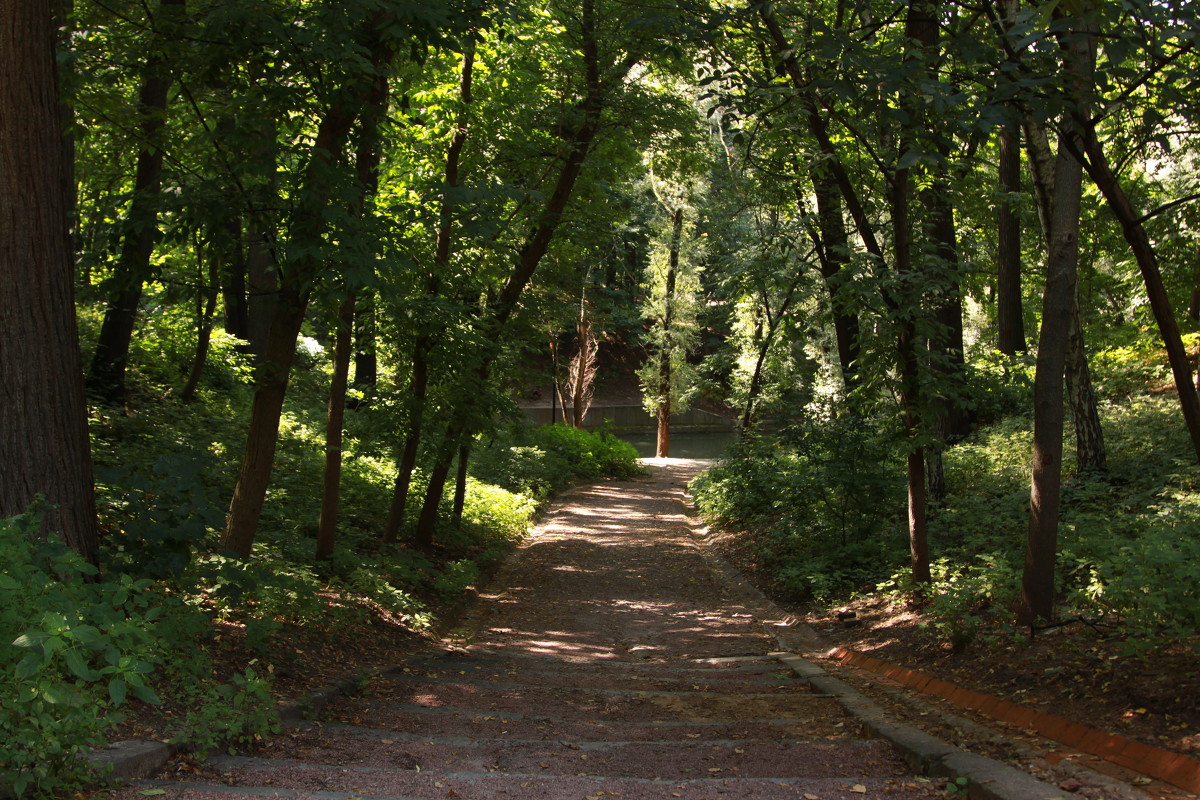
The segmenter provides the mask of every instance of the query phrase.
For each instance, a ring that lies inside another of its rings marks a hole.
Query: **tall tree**
[[[76,329],[70,237],[71,189],[56,72],[57,35],[52,3],[0,3],[0,118],[0,393],[6,407],[0,417],[0,516],[25,513],[38,497],[43,498],[42,531],[60,533],[66,542],[94,564],[97,556],[96,518],[81,362]]]
[[[138,154],[132,197],[125,221],[125,229],[120,252],[114,271],[114,290],[105,313],[87,381],[87,392],[102,402],[115,405],[124,404],[126,392],[126,371],[132,339],[145,282],[150,278],[151,261],[157,237],[164,150],[163,140],[169,91],[175,66],[165,53],[171,30],[184,16],[186,0],[160,0],[151,53],[145,63],[137,105],[137,113],[141,144]]]
[[[1063,118],[1054,176],[1047,270],[1034,387],[1034,439],[1029,524],[1021,592],[1017,614],[1020,624],[1032,625],[1055,617],[1055,572],[1061,499],[1063,432],[1063,385],[1078,260],[1083,168],[1070,142],[1081,134],[1072,114]],[[1077,20],[1062,36],[1064,82],[1076,101],[1086,101],[1090,94],[1095,60],[1093,36],[1086,23]]]

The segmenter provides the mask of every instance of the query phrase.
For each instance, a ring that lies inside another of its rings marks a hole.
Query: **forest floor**
[[[1014,635],[972,642],[956,650],[934,628],[927,613],[879,594],[867,594],[849,602],[829,608],[789,604],[772,585],[769,575],[757,559],[754,537],[730,532],[714,532],[709,543],[778,604],[812,627],[830,647],[843,647],[989,695],[1015,702],[1094,728],[1193,757],[1200,756],[1200,642],[1181,642],[1159,648],[1140,656],[1122,655],[1122,642],[1116,634],[1076,622],[1042,632],[1032,639]]]

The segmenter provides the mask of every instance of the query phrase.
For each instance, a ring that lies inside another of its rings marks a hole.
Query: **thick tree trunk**
[[[280,289],[279,275],[274,252],[265,230],[258,221],[252,221],[248,231],[246,266],[249,285],[247,302],[248,316],[247,332],[248,350],[256,359],[261,359],[266,351],[271,323],[276,311]]]
[[[111,405],[124,405],[126,393],[126,373],[131,343],[144,284],[150,277],[150,262],[157,236],[157,216],[160,203],[163,157],[162,140],[170,82],[170,66],[159,52],[154,52],[145,63],[137,109],[142,149],[138,152],[133,194],[127,215],[119,258],[115,266],[116,290],[106,309],[87,381],[87,392],[99,401]],[[159,23],[167,23],[184,17],[185,0],[161,0],[159,7]]]
[[[240,219],[235,219],[229,225],[231,243],[230,256],[224,268],[221,272],[224,319],[224,328],[226,333],[243,341],[249,341],[249,309],[247,301],[247,268],[242,231],[242,223]]]
[[[997,213],[997,234],[998,238],[996,295],[997,309],[997,350],[1011,357],[1026,350],[1021,285],[1021,232],[1019,219],[1016,213],[1016,197],[1021,191],[1020,131],[1016,123],[1007,123],[999,131],[999,175],[1000,189],[1006,196],[1000,201]]]
[[[841,271],[848,264],[850,251],[841,200],[836,183],[826,171],[812,175],[820,232],[820,245],[818,249],[820,270],[829,296],[844,386],[848,393],[857,385],[857,362],[859,355],[859,319],[841,295],[842,278]]]
[[[328,559],[332,557],[335,545],[340,498],[340,478],[342,470],[342,448],[346,393],[351,357],[351,347],[355,306],[355,293],[349,290],[347,296],[341,305],[338,316],[332,375],[328,399],[322,501],[318,525],[316,549],[316,559]]]
[[[70,232],[71,191],[56,77],[56,31],[50,3],[20,2],[0,4],[0,115],[0,297],[0,397],[5,405],[0,418],[0,517],[25,513],[38,496],[44,499],[41,534],[57,533],[93,565],[97,558],[96,519],[81,358],[77,339]]]

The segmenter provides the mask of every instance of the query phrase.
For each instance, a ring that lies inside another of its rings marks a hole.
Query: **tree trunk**
[[[430,345],[420,337],[414,347],[411,382],[409,392],[410,401],[409,418],[404,445],[397,467],[397,476],[393,489],[392,499],[384,529],[383,542],[388,543],[396,541],[403,526],[411,480],[416,466],[423,426],[424,410],[428,388],[428,352]]]
[[[1021,232],[1019,219],[1016,213],[1016,197],[1021,191],[1020,133],[1017,124],[1009,122],[999,130],[999,175],[1000,189],[1005,195],[998,206],[997,229],[998,240],[996,297],[997,301],[997,350],[1011,357],[1026,350],[1021,287]]]
[[[823,171],[812,175],[820,232],[820,244],[818,251],[820,270],[830,299],[838,351],[845,389],[850,392],[857,384],[857,362],[859,355],[859,319],[841,295],[841,271],[849,261],[849,246],[840,197],[836,183],[827,172]]]
[[[356,306],[354,322],[354,388],[367,395],[375,389],[378,379],[378,353],[376,337],[377,327],[375,316],[375,291],[369,288],[361,290],[361,297]]]
[[[322,502],[318,526],[316,552],[316,559],[328,559],[332,557],[335,545],[340,496],[340,479],[342,468],[342,448],[346,393],[351,357],[351,346],[355,307],[355,293],[350,290],[340,307],[337,322],[333,368],[328,400]]]
[[[97,562],[96,518],[87,419],[73,292],[73,260],[70,245],[71,191],[56,77],[56,31],[50,3],[20,2],[0,4],[0,125],[0,283],[0,393],[5,407],[0,417],[0,517],[25,513],[39,495],[43,498],[41,535],[57,533],[89,562]]]
[[[137,108],[142,149],[138,152],[132,199],[128,210],[119,258],[115,266],[116,290],[106,309],[87,380],[87,392],[99,401],[114,406],[124,405],[126,395],[126,373],[131,343],[144,283],[150,276],[150,262],[157,234],[157,216],[160,203],[163,156],[162,139],[170,81],[170,66],[157,48],[147,60],[143,73]],[[159,7],[159,24],[184,17],[185,0],[161,0]]]
[[[1106,454],[1096,398],[1091,382],[1083,332],[1079,316],[1078,281],[1072,297],[1071,335],[1066,346],[1064,376],[1076,437],[1077,464],[1080,470],[1106,471]],[[1051,224],[1055,192],[1054,185],[1054,158],[1044,127],[1027,115],[1025,129],[1035,198],[1048,253],[1052,247]]]
[[[1146,233],[1139,214],[1135,211],[1117,176],[1112,171],[1102,145],[1097,137],[1094,121],[1078,112],[1073,115],[1082,132],[1080,147],[1086,157],[1085,167],[1119,222],[1124,236],[1139,266],[1152,310],[1164,344],[1174,379],[1183,416],[1196,456],[1200,461],[1200,396],[1193,382],[1191,367],[1161,274],[1156,253]]]
[[[618,86],[638,60],[632,54],[601,78],[600,48],[595,25],[594,0],[581,0],[581,46],[587,91],[576,107],[579,120],[578,127],[563,131],[561,169],[543,210],[517,254],[515,265],[504,286],[489,307],[490,315],[481,322],[489,347],[482,353],[473,377],[480,387],[486,385],[492,363],[499,353],[499,343],[506,325],[553,239],[593,143],[599,133],[602,113],[606,103],[605,86]],[[436,462],[418,521],[417,539],[432,541],[437,512],[453,452],[453,448],[466,432],[473,397],[462,396],[453,411],[450,433]]]
[[[299,255],[289,263],[281,276],[281,285],[258,372],[258,387],[255,393],[245,452],[221,541],[222,547],[244,558],[249,556],[256,533],[272,471],[282,407],[294,358],[296,343],[305,315],[312,287],[325,263],[321,255],[326,224],[326,210],[333,187],[335,167],[342,157],[345,144],[360,107],[351,107],[352,93],[345,93],[329,108],[318,129],[307,166],[300,203],[290,222],[290,249]]]
[[[669,458],[671,411],[672,413],[672,356],[673,320],[679,251],[682,237],[683,211],[681,207],[673,212],[672,225],[672,233],[668,257],[668,268],[664,296],[664,310],[661,329],[662,333],[659,357],[657,429],[656,458]]]
[[[1032,626],[1039,620],[1053,620],[1055,613],[1055,576],[1061,496],[1063,433],[1063,384],[1078,259],[1083,167],[1067,142],[1079,132],[1068,120],[1064,125],[1056,161],[1050,219],[1049,253],[1034,385],[1034,434],[1030,510],[1021,594],[1016,611],[1019,624]],[[1064,72],[1069,85],[1090,87],[1093,61],[1092,36],[1067,36]]]
[[[230,256],[222,272],[222,292],[224,303],[224,328],[226,333],[243,341],[249,341],[250,332],[249,311],[247,300],[247,268],[242,231],[242,220],[236,219],[229,224],[231,244]]]
[[[455,491],[452,509],[452,522],[456,527],[461,525],[462,518],[465,506],[469,459],[471,449],[469,444],[464,444],[459,448]]]
[[[1100,473],[1107,472],[1106,452],[1101,424],[1088,366],[1083,328],[1081,322],[1077,291],[1072,303],[1070,335],[1067,344],[1066,360],[1064,378],[1071,411],[1076,440],[1077,470],[1081,473]]]
[[[266,353],[271,322],[276,312],[280,289],[280,284],[274,250],[262,222],[254,219],[247,231],[248,239],[247,243],[246,266],[249,285],[247,302],[248,316],[247,334],[248,350],[258,361]]]
[[[210,244],[208,258],[210,267],[207,279],[207,286],[203,288],[203,301],[198,296],[198,305],[201,301],[204,305],[198,309],[197,320],[197,345],[187,380],[180,394],[181,402],[188,404],[194,402],[211,343],[211,335],[217,308],[219,291],[221,251],[214,244]]]

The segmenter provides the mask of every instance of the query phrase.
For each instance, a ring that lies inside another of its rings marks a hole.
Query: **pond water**
[[[727,447],[736,441],[736,432],[731,430],[720,431],[689,431],[672,432],[670,444],[670,457],[708,459],[721,457]],[[614,435],[634,445],[640,457],[651,457],[655,456],[656,432],[652,430],[616,432]]]

